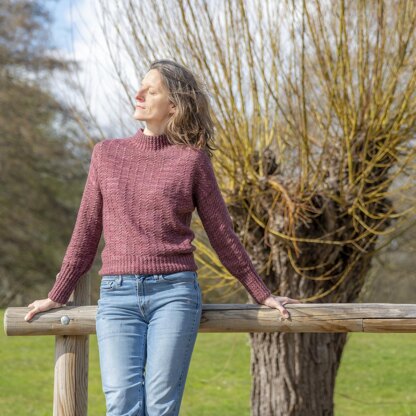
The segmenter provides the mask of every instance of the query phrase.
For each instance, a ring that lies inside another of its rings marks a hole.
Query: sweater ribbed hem
[[[101,269],[97,273],[102,276],[106,275],[125,274],[155,274],[172,273],[180,271],[190,270],[197,271],[198,267],[192,254],[176,256],[150,256],[146,257],[133,255],[113,256],[115,255],[106,256],[102,254],[103,263]],[[59,276],[51,290],[48,294],[48,298],[56,302],[63,304],[67,302],[79,279],[76,266],[64,263],[62,267]],[[239,280],[257,303],[261,304],[265,299],[271,295],[271,291],[254,271],[246,274],[247,278]]]
[[[154,274],[173,273],[177,271],[192,270],[197,272],[197,264],[196,264],[192,253],[178,256],[150,256],[146,257],[137,255],[126,255],[120,256],[110,255],[108,256],[102,253],[102,266],[98,273],[99,275],[126,274]]]

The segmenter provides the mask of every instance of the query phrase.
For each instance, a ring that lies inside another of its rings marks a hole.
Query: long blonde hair
[[[212,158],[212,150],[216,150],[213,144],[214,138],[214,124],[210,115],[211,108],[209,100],[209,95],[206,89],[206,86],[198,76],[190,70],[182,65],[172,60],[163,59],[154,61],[150,65],[149,70],[153,69],[157,69],[161,76],[163,82],[169,93],[169,100],[176,105],[177,110],[167,123],[166,130],[166,134],[171,142],[175,144],[188,145],[202,149],[207,152],[208,156]]]

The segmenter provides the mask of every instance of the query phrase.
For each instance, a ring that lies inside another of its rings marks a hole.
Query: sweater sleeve
[[[200,156],[197,160],[194,188],[195,205],[211,245],[216,252],[221,262],[229,272],[239,280],[257,303],[262,303],[267,297],[271,295],[271,292],[257,273],[248,254],[234,231],[232,222],[224,200],[217,182],[211,161],[205,151],[201,151]]]
[[[89,270],[93,263],[101,236],[102,230],[102,211],[103,201],[98,178],[99,152],[102,141],[94,145],[90,163],[89,170],[75,224],[70,241],[63,259],[62,265],[54,285],[48,294],[48,298],[62,304],[66,303],[80,278]]]

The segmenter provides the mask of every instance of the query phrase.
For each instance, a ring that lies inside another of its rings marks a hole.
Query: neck
[[[133,141],[136,146],[142,149],[150,149],[148,150],[155,149],[153,150],[161,149],[165,147],[170,145],[170,143],[167,135],[163,133],[161,134],[149,134],[145,133],[143,128],[139,128],[133,136]]]
[[[145,128],[143,132],[145,135],[152,136],[159,136],[165,134],[165,129],[160,127],[160,125],[157,127],[149,126],[147,123]]]

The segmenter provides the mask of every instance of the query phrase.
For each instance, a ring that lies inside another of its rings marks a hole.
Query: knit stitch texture
[[[226,269],[241,282],[258,304],[272,294],[255,270],[248,254],[233,229],[233,225],[216,179],[212,163],[206,151],[188,146],[171,144],[165,134],[152,136],[146,135],[141,127],[132,137],[104,139],[94,145],[87,178],[71,239],[67,248],[58,277],[48,295],[50,299],[63,304],[67,302],[78,281],[92,266],[102,233],[106,244],[101,254],[102,265],[98,275],[133,274],[164,274],[187,270],[198,271],[193,252],[197,248],[191,244],[195,236],[190,226],[193,212],[196,208],[211,245]]]

